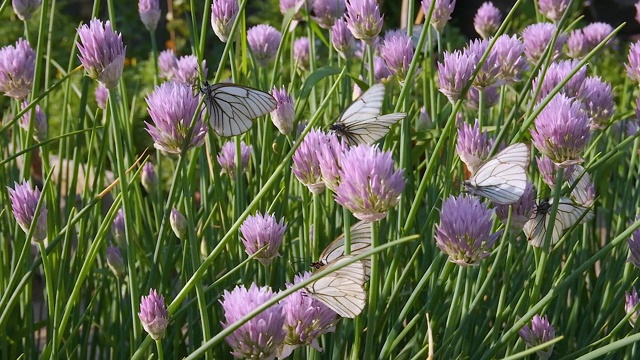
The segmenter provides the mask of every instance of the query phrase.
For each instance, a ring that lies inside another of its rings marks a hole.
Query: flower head
[[[170,50],[165,50],[160,53],[158,58],[159,76],[167,80],[171,80],[173,77],[178,65],[177,61],[179,61],[175,55],[173,50],[169,49]]]
[[[525,54],[531,63],[536,63],[541,59],[550,43],[557,29],[556,25],[549,23],[537,23],[526,27],[521,34],[524,41],[525,49]],[[557,58],[567,39],[567,34],[559,33],[553,45],[552,59]]]
[[[100,109],[106,109],[106,106],[109,94],[108,89],[101,83],[100,82],[96,88],[94,93],[97,105]]]
[[[417,117],[415,121],[415,125],[416,131],[424,131],[429,129],[432,123],[432,121],[426,107],[422,106],[420,110],[419,116]]]
[[[570,0],[538,0],[538,6],[540,13],[548,19],[555,22],[559,21],[561,19],[569,4]]]
[[[492,142],[486,132],[481,132],[478,120],[476,120],[473,126],[471,126],[465,122],[458,130],[458,140],[456,150],[462,161],[466,164],[469,171],[473,174],[488,157],[492,146]]]
[[[111,231],[114,238],[119,247],[125,248],[127,244],[126,243],[126,234],[125,221],[124,208],[120,208],[114,219],[111,227]]]
[[[47,236],[47,211],[44,201],[38,214],[36,214],[37,206],[39,200],[41,196],[41,191],[37,188],[32,188],[31,184],[27,181],[23,181],[22,185],[14,181],[14,188],[7,187],[12,207],[12,211],[16,221],[25,233],[29,234],[29,229],[34,221],[35,222],[34,229],[32,236],[32,240],[36,242],[42,242]]]
[[[48,132],[47,118],[45,114],[39,105],[35,105],[35,111],[33,129],[33,137],[36,141],[41,142],[46,140]],[[30,126],[32,110],[28,110],[21,118],[19,123],[22,128],[28,131]],[[25,109],[29,104],[25,100],[22,104],[22,109]]]
[[[627,240],[629,247],[630,251],[630,255],[627,261],[631,263],[636,267],[640,268],[640,229],[636,229]],[[638,215],[635,220],[640,220],[640,215]]]
[[[207,129],[201,118],[201,114],[195,114],[198,106],[198,99],[194,97],[191,88],[185,84],[173,82],[165,82],[156,88],[146,99],[149,111],[153,124],[145,122],[147,131],[154,140],[154,147],[167,153],[180,154],[183,149],[183,144],[189,132],[189,128],[193,126],[193,129],[186,145],[187,149],[203,145]],[[191,124],[195,116],[195,124]]]
[[[109,246],[106,251],[107,265],[117,278],[121,276],[125,273],[125,267],[124,260],[119,249],[117,247]]]
[[[582,29],[588,47],[588,51],[594,48],[608,36],[614,31],[613,27],[607,23],[599,22],[589,24]]]
[[[501,35],[496,41],[492,50],[496,55],[496,61],[501,67],[498,76],[506,83],[512,83],[520,80],[523,72],[528,69],[528,64],[524,55],[524,43],[515,35],[511,36],[507,35]]]
[[[7,96],[17,99],[24,99],[31,91],[34,75],[36,54],[27,41],[21,38],[16,42],[15,46],[10,45],[0,48],[0,92],[2,92]]]
[[[483,88],[495,85],[501,85],[502,82],[499,76],[502,66],[498,61],[497,54],[493,48],[489,52],[479,71],[473,81],[473,85],[479,88]],[[475,58],[479,61],[488,49],[490,44],[490,40],[481,40],[479,39],[471,41],[464,51],[475,55]]]
[[[322,179],[319,161],[318,151],[325,142],[329,141],[329,135],[318,129],[312,129],[302,141],[293,156],[293,163],[292,170],[297,179],[303,184],[314,194],[319,194],[324,191],[325,185]]]
[[[625,306],[624,306],[626,314],[631,314],[628,320],[632,327],[634,327],[637,320],[640,315],[640,310],[634,310],[640,301],[640,298],[635,288],[632,288],[631,292],[625,294]]]
[[[451,19],[451,15],[455,7],[456,0],[422,0],[421,5],[426,17],[431,11],[431,7],[434,3],[434,8],[432,12],[430,23],[437,31],[441,33],[445,26],[447,22]]]
[[[155,340],[163,338],[168,324],[168,312],[164,301],[164,297],[158,294],[155,289],[150,289],[150,292],[148,296],[142,296],[140,306],[140,311],[138,315],[145,331]]]
[[[382,58],[378,56],[374,56],[374,82],[377,83],[387,81],[392,75],[392,73],[385,62]],[[364,64],[368,71],[369,69],[369,64]]]
[[[109,20],[104,23],[100,20],[95,18],[91,20],[89,25],[84,24],[78,30],[78,35],[81,41],[77,43],[79,54],[79,58],[82,64],[91,78],[96,79],[102,83],[109,89],[115,88],[122,74],[125,57],[125,48],[122,39],[122,34],[115,32],[112,28]]]
[[[404,169],[395,170],[395,165],[390,152],[380,151],[376,146],[368,145],[358,145],[347,150],[340,161],[340,168],[339,173],[340,181],[336,189],[335,201],[353,213],[355,217],[361,220],[371,222],[380,220],[386,216],[387,212],[399,202],[399,198],[405,186]]]
[[[530,218],[533,212],[535,201],[534,186],[528,181],[524,191],[524,192],[520,199],[513,204],[509,205],[496,204],[495,210],[498,217],[505,225],[508,221],[509,209],[510,205],[512,208],[512,216],[510,226],[511,231],[519,232]]]
[[[470,108],[474,110],[478,110],[479,108],[480,93],[482,92],[484,99],[484,108],[488,109],[498,104],[499,99],[498,86],[491,86],[484,88],[479,89],[472,85],[467,93],[466,99],[467,99],[466,105]]]
[[[588,47],[588,43],[582,29],[576,29],[571,32],[568,37],[567,44],[567,56],[573,59],[580,59],[584,57],[590,50]]]
[[[274,124],[283,135],[287,135],[291,133],[293,129],[293,124],[295,117],[294,100],[286,91],[284,86],[280,89],[274,86],[271,93],[276,101],[276,108],[271,113],[271,117]]]
[[[275,57],[282,38],[281,33],[270,25],[260,24],[262,25],[257,25],[251,28],[247,31],[247,39],[251,50],[258,65],[263,67],[268,65]]]
[[[280,0],[279,3],[279,7],[280,11],[284,16],[290,9],[294,9],[294,19],[298,20],[302,19],[302,15],[300,14],[299,13],[300,9],[304,6],[305,2],[304,0]]]
[[[489,256],[491,249],[500,235],[500,232],[491,234],[493,210],[488,209],[486,205],[481,203],[477,198],[464,194],[457,197],[451,197],[444,201],[440,217],[440,223],[436,225],[436,244],[443,252],[449,256],[449,261],[462,266],[478,265],[479,261]]]
[[[278,222],[274,215],[264,215],[257,213],[256,215],[247,217],[240,227],[241,236],[241,240],[245,246],[247,254],[251,256],[261,249],[266,246],[266,248],[257,255],[256,259],[265,265],[270,264],[273,259],[280,256],[279,252],[279,248],[283,240],[284,234],[287,228],[283,218]]]
[[[157,25],[160,18],[161,12],[159,2],[159,0],[139,0],[138,5],[139,13],[142,21],[148,31],[153,32],[156,30]]]
[[[556,337],[554,328],[550,324],[546,316],[542,317],[535,315],[531,321],[531,326],[525,325],[519,330],[519,334],[528,347],[534,347],[552,340]],[[541,359],[548,359],[551,355],[553,349],[553,345],[550,345],[547,349],[538,351],[537,354]]]
[[[570,75],[573,70],[577,68],[580,62],[577,60],[565,60],[552,63],[544,73],[542,68],[537,77],[533,80],[532,89],[534,92],[542,78],[542,82],[537,98],[538,101],[544,98],[551,93],[554,88]],[[586,78],[586,66],[582,66],[568,81],[561,89],[559,93],[564,94],[568,97],[574,98],[579,96],[584,82]]]
[[[382,29],[383,21],[383,17],[381,17],[379,7],[376,0],[347,0],[346,4],[347,12],[346,19],[348,27],[355,38],[362,40],[368,43],[372,43],[376,38]]]
[[[188,233],[188,227],[187,229],[188,224],[186,219],[182,213],[175,208],[172,208],[170,215],[170,224],[173,231],[177,238],[183,240],[187,239]]]
[[[554,189],[559,168],[549,157],[542,155],[544,156],[536,157],[536,160],[541,177],[544,183],[548,185],[552,189]],[[575,170],[575,164],[564,168],[563,177],[563,182],[568,181],[572,175]]]
[[[158,183],[158,177],[155,171],[153,166],[150,162],[146,162],[143,167],[141,174],[141,183],[145,189],[149,193],[155,193],[157,189]]]
[[[278,349],[285,340],[286,332],[284,328],[285,316],[282,304],[275,304],[245,323],[224,339],[233,348],[232,355],[238,358],[274,360]],[[223,328],[230,326],[275,296],[270,287],[259,287],[252,283],[248,290],[242,285],[237,286],[230,292],[225,289],[221,303],[224,311],[225,321],[221,323]]]
[[[438,64],[438,82],[439,90],[453,103],[459,99],[465,86],[470,80],[478,60],[476,54],[468,51],[461,52],[457,50],[452,53],[445,52],[443,62]]]
[[[590,118],[590,129],[603,129],[607,126],[613,115],[615,105],[611,85],[603,80],[599,77],[587,77],[583,83],[578,96],[582,103],[584,109]]]
[[[212,4],[211,20],[211,24],[214,32],[222,42],[226,43],[229,39],[232,28],[239,11],[238,0],[214,0]]]
[[[484,2],[478,10],[474,18],[474,27],[476,31],[482,38],[486,39],[494,35],[500,26],[502,19],[502,15],[499,9],[491,2]]]
[[[229,175],[231,179],[235,179],[237,159],[236,145],[234,141],[227,141],[222,147],[217,157],[218,162],[222,168],[221,172]],[[241,169],[243,173],[248,172],[248,165],[250,157],[253,151],[253,147],[250,145],[246,145],[243,140],[240,144]]]
[[[340,167],[341,169],[340,161],[344,153],[347,151],[348,147],[345,143],[339,140],[335,133],[330,133],[324,140],[317,151],[318,158],[322,179],[326,187],[335,192],[340,180]]]
[[[562,94],[558,94],[549,102],[547,106],[543,109],[535,120],[535,128],[531,130],[532,140],[535,147],[542,153],[548,156],[554,162],[560,166],[564,167],[582,162],[581,153],[588,142],[590,138],[589,119],[582,109],[580,103],[569,98]]]
[[[280,359],[285,358],[296,348],[302,346],[310,346],[319,351],[323,349],[319,346],[318,339],[324,333],[335,332],[335,325],[338,319],[335,312],[318,300],[306,295],[301,289],[282,300],[282,303],[285,315],[285,323],[284,327],[287,333],[282,350],[278,356]],[[293,284],[287,283],[287,289],[307,279],[311,276],[311,272],[306,272],[295,276]]]
[[[628,57],[628,64],[625,64],[626,72],[629,77],[636,82],[640,82],[640,40],[630,45]]]
[[[293,50],[293,59],[295,64],[299,69],[304,70],[308,70],[310,61],[310,47],[311,45],[308,37],[300,37],[294,41]]]
[[[333,46],[339,54],[343,59],[348,59],[352,58],[354,54],[356,49],[355,38],[349,30],[347,26],[347,22],[342,18],[338,18],[335,22],[331,29],[331,42]]]
[[[205,79],[206,78],[208,70],[206,66],[206,60],[203,60],[199,66],[197,57],[194,55],[186,55],[188,56],[183,56],[177,59],[173,74],[174,78],[174,81],[188,85],[192,85],[197,81],[199,76],[200,71]]]
[[[336,20],[342,16],[345,12],[346,8],[345,4],[345,0],[316,0],[311,3],[312,11],[312,18],[318,23],[320,27],[327,29],[331,28],[334,24]]]
[[[13,10],[20,20],[25,21],[30,19],[35,11],[41,6],[43,0],[12,0]]]
[[[403,32],[398,31],[394,31],[387,34],[380,48],[380,54],[390,72],[402,81],[406,78],[407,73],[414,56],[414,50],[413,43],[410,37]]]

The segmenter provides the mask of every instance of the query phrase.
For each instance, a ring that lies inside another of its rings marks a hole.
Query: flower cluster
[[[230,34],[234,23],[237,17],[239,11],[238,0],[214,0],[212,4],[211,19],[211,24],[215,34],[221,41],[226,43],[229,39]]]
[[[220,152],[217,156],[217,160],[222,169],[222,173],[225,173],[229,175],[231,179],[235,179],[237,159],[236,145],[234,141],[227,141],[222,147]],[[254,148],[250,145],[246,145],[243,140],[240,144],[240,152],[241,164],[240,168],[242,172],[248,172],[248,164]]]
[[[138,315],[145,331],[155,340],[163,338],[168,324],[168,312],[166,308],[163,296],[159,295],[155,289],[150,289],[150,292],[148,296],[142,296],[140,307],[140,311]]]
[[[527,325],[524,326],[519,330],[519,334],[528,347],[534,347],[552,340],[555,338],[555,331],[549,322],[545,315],[543,318],[536,314],[531,321],[531,326]],[[547,359],[551,356],[553,349],[553,344],[544,350],[537,351],[537,354],[540,359]]]
[[[111,89],[116,86],[123,72],[125,57],[125,48],[122,39],[122,35],[113,30],[110,21],[103,22],[97,19],[92,19],[88,25],[82,25],[78,30],[78,36],[80,40],[77,44],[79,52],[79,59],[90,77],[104,84],[107,89]]]
[[[274,215],[263,215],[259,213],[257,215],[248,217],[239,228],[242,235],[241,240],[245,246],[247,255],[252,255],[264,248],[260,253],[256,255],[256,259],[265,265],[269,265],[274,258],[280,256],[278,250],[283,240],[283,237],[287,227],[282,218],[278,223]]]
[[[17,222],[24,232],[28,234],[33,222],[33,228],[32,241],[37,242],[44,241],[47,236],[47,210],[44,203],[40,206],[40,211],[36,215],[37,206],[41,196],[41,191],[37,188],[33,189],[31,185],[28,181],[24,181],[22,184],[14,183],[14,188],[7,187],[12,207],[13,214]]]
[[[0,49],[0,92],[2,92],[7,96],[17,99],[25,99],[31,90],[34,77],[36,54],[27,41],[20,38],[13,47],[11,44]]]

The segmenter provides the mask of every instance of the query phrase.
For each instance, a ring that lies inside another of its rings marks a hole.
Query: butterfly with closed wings
[[[550,244],[553,245],[559,241],[564,231],[570,228],[587,212],[583,219],[589,219],[592,215],[588,208],[574,203],[571,199],[562,196],[559,200],[551,237]],[[523,231],[527,237],[528,242],[533,246],[541,248],[544,244],[548,227],[549,229],[550,214],[554,199],[545,198],[534,207],[533,216],[524,226]]]
[[[407,113],[395,113],[383,115],[380,114],[385,93],[385,88],[383,84],[376,84],[371,86],[368,90],[342,113],[339,118],[330,128],[337,135],[346,141],[348,145],[353,146],[360,144],[367,144],[371,145],[386,135],[389,131],[390,127],[400,120],[406,117]]]
[[[466,191],[473,195],[481,196],[491,200],[495,203],[505,205],[513,204],[520,199],[526,189],[527,183],[526,169],[528,168],[530,159],[530,151],[528,145],[521,143],[517,143],[509,146],[493,157],[482,164],[471,178],[463,183]]]
[[[220,83],[216,84],[209,84],[206,80],[200,88],[200,92],[203,94],[205,103],[212,128],[218,135],[227,136],[232,136],[239,135],[247,131],[252,127],[254,119],[267,114],[276,108],[276,100],[268,93],[255,89],[235,84]]]
[[[356,256],[364,253],[370,249],[371,245],[371,223],[368,222],[361,221],[350,227],[350,235],[351,241],[350,254]],[[345,235],[341,234],[324,249],[320,256],[319,260],[310,264],[313,268],[318,269],[335,260],[345,256]],[[371,258],[366,258],[362,260],[365,267],[365,274],[367,279],[369,278],[371,267]]]

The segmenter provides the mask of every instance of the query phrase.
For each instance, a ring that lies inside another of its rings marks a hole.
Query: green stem
[[[367,323],[366,342],[364,359],[373,359],[372,353],[376,344],[375,336],[376,334],[376,328],[378,304],[379,282],[379,273],[380,273],[378,256],[372,256],[371,261],[371,268],[369,288],[369,295],[367,319]],[[379,222],[373,222],[371,225],[371,244],[373,250],[379,247]]]

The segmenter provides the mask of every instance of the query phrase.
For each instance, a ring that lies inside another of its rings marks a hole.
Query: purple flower
[[[566,78],[570,76],[569,75],[579,64],[579,60],[562,60],[564,61],[555,62],[550,65],[544,74],[541,68],[538,75],[533,81],[532,86],[532,93],[537,88],[541,77],[543,78],[537,98],[538,101],[543,99],[550,94],[553,89]],[[579,96],[581,92],[582,86],[586,78],[586,66],[583,66],[578,70],[560,90],[558,94],[565,94],[567,97],[574,98]]]
[[[304,6],[305,2],[304,0],[280,0],[279,5],[280,11],[284,16],[290,9],[294,9],[294,19],[298,20],[302,19],[302,15],[300,13],[300,9]]]
[[[470,80],[478,60],[476,55],[467,51],[461,52],[457,50],[452,53],[445,52],[443,62],[438,62],[438,82],[439,90],[453,103],[459,99],[465,86]]]
[[[421,107],[419,115],[416,119],[415,125],[416,131],[425,131],[429,129],[432,123],[432,121],[428,112],[424,106],[422,107]]]
[[[556,22],[561,19],[569,4],[570,0],[538,0],[538,7],[541,14],[550,20]]]
[[[539,172],[544,183],[548,185],[552,189],[554,189],[559,168],[549,157],[545,156],[537,157],[536,156],[536,160]],[[568,181],[572,175],[575,170],[575,165],[572,165],[565,168],[563,174],[563,182]]]
[[[529,182],[528,181],[524,192],[520,199],[513,204],[509,205],[496,204],[495,211],[498,218],[505,224],[508,222],[509,206],[512,206],[512,216],[510,226],[511,232],[517,232],[521,231],[525,224],[531,217],[535,203],[534,185]]]
[[[441,33],[445,26],[447,22],[451,19],[451,15],[455,7],[456,0],[422,0],[421,5],[425,15],[427,18],[431,10],[431,5],[434,4],[434,8],[431,17],[430,23],[437,31]]]
[[[346,9],[345,0],[316,0],[309,3],[312,8],[312,18],[318,23],[320,27],[327,29],[331,28],[334,24],[336,20],[344,14]]]
[[[456,150],[462,161],[466,164],[469,171],[473,174],[487,159],[492,146],[492,142],[486,132],[481,132],[477,118],[473,127],[464,122],[458,130],[458,141],[456,146]]]
[[[35,222],[34,229],[32,236],[32,241],[37,242],[44,241],[47,236],[47,210],[44,201],[41,206],[39,214],[36,215],[37,205],[41,195],[41,191],[37,188],[32,188],[30,181],[23,181],[22,185],[14,181],[14,188],[7,187],[9,193],[9,197],[12,205],[12,211],[16,221],[25,233],[29,234],[29,229],[34,221]]]
[[[491,2],[484,2],[478,10],[474,18],[474,27],[476,31],[482,38],[487,39],[495,34],[499,27],[502,21],[502,15],[499,9]]]
[[[36,54],[27,41],[21,38],[16,42],[15,46],[10,45],[0,48],[0,92],[2,92],[7,96],[17,99],[24,99],[31,91],[35,68]]]
[[[548,23],[536,23],[525,28],[522,33],[522,37],[524,41],[525,49],[525,54],[530,62],[535,64],[541,59],[550,43],[557,28],[554,24]],[[553,46],[552,60],[553,59],[557,58],[567,39],[567,34],[559,33]]]
[[[43,0],[12,0],[13,10],[20,20],[25,21],[30,19],[35,11],[41,6]]]
[[[590,138],[589,119],[582,109],[580,103],[569,98],[561,93],[553,98],[541,112],[535,120],[535,129],[531,129],[532,141],[535,147],[543,154],[547,155],[553,162],[562,167],[565,167],[582,162],[581,153],[588,142]]]
[[[630,251],[630,255],[627,261],[631,263],[638,268],[640,268],[640,229],[636,229],[632,234],[627,240],[629,247]],[[640,215],[634,220],[640,220]]]
[[[525,325],[519,330],[519,334],[528,347],[534,347],[552,340],[556,337],[554,328],[550,324],[546,316],[542,317],[535,315],[531,321],[531,326]],[[537,351],[537,355],[542,359],[548,359],[551,355],[553,349],[553,345],[551,345],[544,350]]]
[[[497,105],[499,99],[498,86],[493,86],[487,87],[483,89],[479,89],[474,86],[470,87],[466,97],[467,101],[466,103],[469,108],[475,110],[479,110],[479,102],[480,92],[483,92],[484,100],[484,108],[487,109]]]
[[[267,247],[254,257],[264,265],[269,265],[274,258],[281,256],[278,251],[283,239],[287,227],[283,218],[278,222],[274,215],[263,215],[257,212],[256,216],[248,216],[240,227],[240,231],[242,235],[240,239],[244,244],[247,254],[251,256],[264,247]]]
[[[501,35],[496,41],[492,50],[496,55],[496,61],[501,67],[498,76],[507,83],[512,83],[520,80],[523,72],[528,69],[528,65],[524,53],[524,43],[518,39],[516,35],[511,36],[505,35]]]
[[[222,168],[221,172],[229,175],[231,179],[235,179],[237,159],[236,146],[235,141],[227,141],[222,147],[217,157],[218,162]],[[250,157],[253,151],[253,147],[250,145],[246,145],[243,140],[240,144],[241,169],[243,173],[248,172],[248,165]]]
[[[625,64],[626,72],[629,77],[636,82],[640,82],[640,40],[630,45],[628,57],[628,64]]]
[[[347,26],[347,22],[342,18],[338,18],[330,31],[332,45],[343,59],[350,59],[354,54],[356,48],[355,39],[349,30]]]
[[[614,31],[613,27],[606,23],[600,22],[596,22],[585,26],[582,30],[587,43],[588,49],[589,51],[594,48],[608,36]]]
[[[255,59],[259,66],[266,66],[275,59],[282,37],[281,33],[270,25],[261,24],[250,28],[247,32],[247,41]]]
[[[590,50],[588,46],[587,40],[581,28],[572,31],[569,35],[567,42],[567,56],[573,59],[580,59],[584,57]]]
[[[214,32],[222,42],[226,43],[231,35],[231,31],[239,11],[238,0],[214,0],[212,5],[211,20],[211,24]]]
[[[499,237],[501,232],[491,234],[493,210],[489,209],[476,198],[462,193],[458,198],[452,196],[443,202],[440,217],[440,223],[436,225],[436,245],[448,256],[450,261],[461,266],[471,266],[479,264],[480,260],[489,256],[491,249]]]
[[[177,59],[176,66],[174,69],[174,81],[188,85],[192,85],[198,80],[199,76],[199,71],[201,72],[203,77],[206,78],[208,70],[206,66],[206,60],[203,60],[200,66],[198,64],[198,60],[196,56],[192,55],[186,55],[188,56],[183,56]]]
[[[125,223],[124,208],[120,208],[114,219],[111,227],[111,231],[114,238],[119,247],[126,248],[126,239],[126,234]]]
[[[171,227],[173,231],[177,238],[183,240],[187,239],[188,233],[188,227],[187,229],[188,224],[186,219],[183,214],[176,209],[177,208],[172,208],[170,215],[170,219],[169,217]]]
[[[274,86],[271,93],[276,101],[276,108],[271,113],[271,117],[274,124],[283,135],[287,135],[291,133],[293,129],[293,124],[295,116],[294,102],[292,97],[287,93],[284,86],[280,89]]]
[[[281,304],[275,304],[245,323],[224,339],[233,349],[231,354],[238,358],[271,360],[275,358],[277,350],[283,343],[287,334],[284,328],[286,318]],[[221,303],[224,311],[225,321],[221,323],[223,328],[230,326],[275,296],[270,287],[258,287],[253,282],[248,290],[242,285],[237,286],[230,292],[224,291]]]
[[[41,142],[47,139],[48,129],[47,118],[45,114],[39,105],[35,105],[35,111],[33,129],[33,137],[36,141]],[[24,130],[28,131],[31,123],[31,116],[32,110],[28,110],[21,118],[19,124]],[[22,104],[22,109],[25,109],[29,104],[28,102],[24,101]]]
[[[160,53],[158,58],[159,76],[167,80],[171,80],[173,77],[178,65],[177,62],[178,59],[175,55],[173,50],[169,49],[170,50],[165,50]]]
[[[372,44],[382,29],[383,19],[380,14],[379,7],[376,0],[347,0],[346,4],[347,12],[346,17],[347,25],[354,37],[370,44]]]
[[[335,133],[330,133],[325,137],[325,141],[321,143],[320,147],[317,151],[318,160],[323,181],[326,187],[335,192],[340,181],[340,177],[339,173],[341,168],[340,161],[345,152],[347,151],[348,147],[344,142],[340,141]]]
[[[116,247],[108,246],[106,253],[107,265],[117,278],[121,276],[125,273],[125,267],[124,260],[119,249]]]
[[[159,0],[139,0],[138,4],[138,8],[141,19],[146,28],[150,32],[155,32],[161,13],[159,2]]]
[[[146,162],[143,167],[141,174],[141,183],[144,188],[147,192],[151,194],[156,192],[158,184],[158,177],[155,171],[153,166],[150,162]]]
[[[105,85],[107,89],[111,89],[115,87],[122,75],[125,58],[125,48],[122,39],[122,34],[115,32],[112,28],[109,20],[104,23],[100,20],[95,18],[91,20],[89,25],[84,24],[78,30],[78,35],[81,41],[77,43],[79,54],[79,59],[90,77],[97,80]]]
[[[590,117],[590,129],[604,129],[610,121],[614,111],[614,100],[611,85],[603,80],[599,77],[587,77],[580,90],[579,98],[583,104],[583,108]]]
[[[109,92],[107,88],[101,83],[100,82],[96,88],[94,93],[97,105],[100,109],[106,109],[107,102],[109,94]]]
[[[140,311],[138,315],[145,331],[155,340],[158,340],[164,337],[166,329],[168,325],[168,312],[164,301],[164,297],[158,294],[155,289],[150,289],[150,292],[148,296],[142,296],[140,306]]]
[[[414,47],[410,37],[406,35],[406,33],[398,31],[392,31],[387,34],[380,49],[380,54],[390,72],[394,75],[401,81],[405,79],[414,55]]]
[[[297,179],[303,184],[308,187],[313,194],[319,194],[324,191],[325,185],[322,179],[318,155],[317,150],[321,148],[322,144],[329,141],[329,136],[320,129],[312,129],[305,137],[293,156],[293,163],[292,170]]]
[[[293,51],[293,59],[295,64],[299,69],[304,70],[308,70],[310,61],[310,42],[308,37],[302,37],[294,40]]]
[[[377,83],[385,81],[389,79],[392,75],[392,73],[385,62],[382,58],[378,56],[374,56],[374,82]],[[368,71],[369,67],[369,64],[365,64]]]
[[[186,146],[189,149],[203,144],[207,129],[202,120],[201,114],[196,114],[199,100],[194,96],[190,87],[185,84],[173,82],[166,82],[157,87],[146,99],[149,113],[153,122],[153,125],[145,121],[147,131],[154,140],[154,147],[167,153],[178,154],[182,152],[185,140],[189,132],[189,128],[193,126],[193,130]],[[191,124],[195,116],[195,124]]]
[[[492,48],[473,81],[473,85],[479,88],[483,88],[495,85],[502,85],[502,82],[498,76],[502,67],[497,58],[497,53]],[[487,40],[478,40],[480,39],[471,41],[469,45],[465,48],[464,52],[468,52],[475,55],[478,63],[489,47],[491,41]]]
[[[631,314],[628,321],[633,328],[637,320],[640,315],[640,310],[635,309],[640,301],[638,294],[635,288],[632,288],[631,292],[625,294],[625,304],[624,308],[627,315]]]
[[[404,169],[395,170],[395,165],[390,152],[380,151],[376,146],[368,145],[358,145],[347,150],[340,161],[341,168],[338,173],[341,180],[336,189],[335,201],[351,212],[355,217],[361,220],[371,222],[383,219],[389,210],[396,205],[405,186]]]
[[[310,346],[321,352],[322,350],[318,342],[319,337],[326,333],[335,332],[335,326],[338,319],[336,313],[321,302],[307,295],[302,290],[298,290],[281,301],[285,315],[285,322],[284,327],[287,333],[283,346],[278,357],[282,359],[290,355],[295,348],[302,346]],[[287,283],[286,285],[287,289],[307,279],[311,276],[311,272],[305,272],[295,276],[293,284]]]

